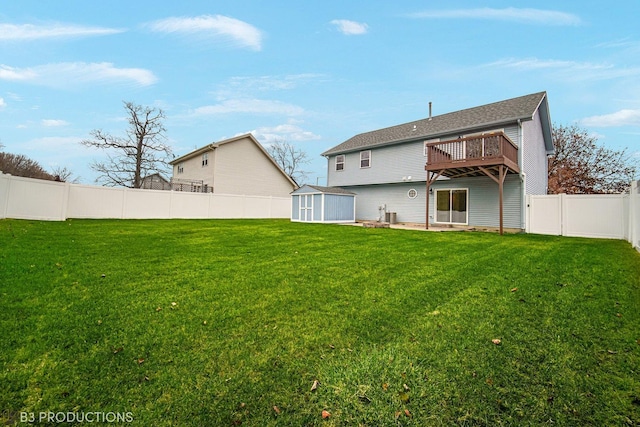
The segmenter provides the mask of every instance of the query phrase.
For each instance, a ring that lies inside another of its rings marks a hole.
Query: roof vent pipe
[[[432,103],[430,100],[429,105],[429,118],[427,119],[431,120],[432,118]]]

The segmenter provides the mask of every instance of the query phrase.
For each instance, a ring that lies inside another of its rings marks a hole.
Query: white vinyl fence
[[[631,184],[630,194],[614,195],[568,195],[564,194],[537,196],[527,196],[527,217],[526,232],[533,233],[580,237],[626,239],[636,248],[640,250],[640,183],[636,181]]]
[[[0,218],[7,218],[63,221],[68,218],[162,219],[177,218],[290,218],[291,202],[289,197],[251,196],[222,194],[116,188],[81,185],[17,177],[0,173]]]

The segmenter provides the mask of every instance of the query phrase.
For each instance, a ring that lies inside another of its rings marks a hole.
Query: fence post
[[[560,235],[562,236],[566,236],[567,228],[568,228],[566,223],[568,216],[566,212],[567,207],[566,206],[566,193],[562,193],[558,195],[559,197],[559,201],[560,205],[559,209]]]
[[[632,181],[629,197],[629,241],[635,249],[640,250],[640,181]]]
[[[8,207],[9,203],[9,198],[11,186],[11,174],[4,174],[0,171],[0,181],[5,181],[6,183],[5,187],[6,191],[4,200],[0,200],[1,204],[0,205],[0,219],[7,218]],[[1,185],[0,188],[1,190]]]

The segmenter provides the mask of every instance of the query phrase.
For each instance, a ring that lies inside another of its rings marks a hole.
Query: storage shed
[[[291,193],[292,199],[291,221],[298,222],[339,223],[355,222],[355,193],[343,189],[338,187],[325,187],[313,185],[304,185]]]

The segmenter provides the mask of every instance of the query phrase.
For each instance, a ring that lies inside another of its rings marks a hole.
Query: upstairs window
[[[335,161],[335,169],[336,171],[340,171],[344,170],[345,162],[345,156],[343,155],[337,155]]]
[[[184,171],[184,167],[183,163],[181,163],[177,165],[177,172],[178,174],[182,174]]]
[[[204,153],[202,156],[202,165],[203,167],[208,165],[208,153]]]
[[[367,168],[371,166],[371,152],[369,149],[368,151],[364,151],[360,152],[360,168]]]

